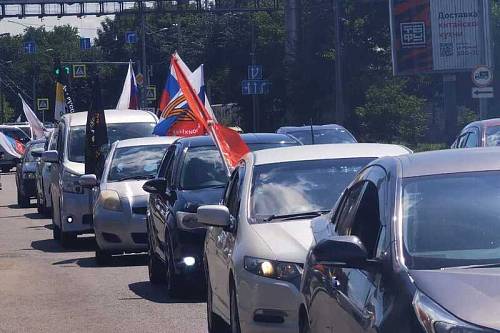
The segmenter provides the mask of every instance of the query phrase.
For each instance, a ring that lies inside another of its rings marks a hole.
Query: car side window
[[[167,172],[175,154],[176,145],[171,145],[164,156],[160,165],[157,176],[159,178],[167,178]]]
[[[457,143],[457,147],[460,148],[464,148],[465,146],[466,141],[469,133],[467,132],[459,136]]]
[[[63,123],[60,123],[58,127],[58,134],[57,136],[56,151],[57,149],[60,155],[60,157],[61,159],[64,153],[64,143],[63,139],[64,135],[64,127]]]
[[[55,131],[54,132],[52,136],[50,141],[49,150],[57,150],[57,146],[58,134],[58,128],[57,128],[53,130]]]
[[[336,221],[336,233],[340,235],[346,235],[346,230],[351,224],[351,222],[362,194],[366,183],[362,181],[355,184],[350,188],[346,194],[346,197],[343,203],[339,208]]]
[[[477,130],[473,129],[474,130],[470,131],[465,144],[465,147],[468,148],[478,147],[479,139],[478,135]]]

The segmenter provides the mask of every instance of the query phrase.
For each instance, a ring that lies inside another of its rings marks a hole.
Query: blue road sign
[[[24,42],[23,46],[24,50],[25,53],[30,54],[35,53],[36,51],[36,43],[33,41],[26,41],[28,42]]]
[[[91,48],[91,42],[90,38],[80,38],[80,49],[83,50],[87,50]]]
[[[263,69],[262,65],[249,65],[248,68],[248,79],[251,80],[261,80],[263,76]]]
[[[127,31],[125,34],[125,42],[129,44],[136,44],[137,42],[137,33],[134,31]]]
[[[267,80],[243,80],[242,83],[242,94],[245,95],[261,95],[268,94],[270,90],[271,84],[271,82]]]

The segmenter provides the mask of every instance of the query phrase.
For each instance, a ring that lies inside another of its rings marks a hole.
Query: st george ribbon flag
[[[157,135],[166,135],[186,137],[191,136],[203,135],[207,133],[203,125],[197,121],[180,87],[175,70],[174,72],[171,65],[170,70],[162,94],[159,107],[160,111],[160,121],[155,128],[153,133]],[[174,56],[178,59],[179,66],[186,75],[191,85],[195,90],[207,111],[216,123],[216,120],[206,94],[203,65],[199,67],[192,73],[187,66],[175,52]]]
[[[38,119],[36,115],[30,107],[25,101],[19,93],[18,95],[20,99],[21,99],[24,113],[31,129],[31,139],[41,139],[45,138],[44,134],[45,130],[43,123]]]
[[[117,104],[116,108],[117,110],[130,109],[139,109],[139,93],[133,68],[131,60],[129,63],[127,74],[124,83],[121,95]]]
[[[15,139],[0,132],[0,145],[6,153],[16,158],[21,158],[25,151],[25,147],[20,141]]]
[[[75,112],[73,101],[71,94],[71,90],[69,84],[69,73],[67,72],[68,68],[63,68],[59,60],[55,60],[56,84],[55,102],[54,111],[54,119],[58,122],[63,114],[67,113],[71,113]]]
[[[106,124],[104,108],[102,102],[101,91],[99,79],[96,74],[92,81],[92,88],[93,102],[87,115],[86,133],[85,152],[85,174],[95,174],[99,179],[103,170],[105,155],[105,150],[108,144],[107,126]]]
[[[205,129],[212,137],[222,157],[224,163],[229,173],[235,168],[242,157],[250,151],[246,144],[238,133],[222,125],[215,122],[215,117],[206,109],[204,104],[196,92],[191,85],[186,75],[179,64],[180,59],[177,54],[172,55],[171,67],[176,75],[180,87],[195,118]]]

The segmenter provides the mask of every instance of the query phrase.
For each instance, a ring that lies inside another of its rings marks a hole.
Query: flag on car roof
[[[222,157],[224,164],[229,172],[234,169],[242,157],[250,151],[246,144],[238,133],[216,122],[215,116],[207,109],[195,90],[192,86],[186,75],[179,64],[180,59],[176,53],[172,58],[171,67],[176,75],[180,89],[185,97],[194,117],[212,137]]]
[[[170,70],[162,94],[159,107],[160,111],[159,115],[160,121],[154,130],[153,134],[160,135],[164,135],[181,136],[181,137],[202,135],[207,134],[204,126],[197,121],[181,89],[175,72],[170,65]],[[204,79],[203,64],[192,73],[176,52],[176,54],[179,66],[187,76],[189,81],[208,111],[214,119],[212,110],[206,94]]]
[[[123,86],[121,95],[117,104],[116,109],[120,110],[121,109],[139,109],[139,93],[134,71],[132,64],[130,60],[127,73]]]
[[[38,118],[31,108],[25,101],[19,93],[18,95],[21,100],[23,108],[24,113],[31,129],[31,139],[41,139],[45,138],[45,129],[43,124]]]
[[[0,147],[2,147],[4,151],[10,155],[15,157],[16,158],[21,158],[25,151],[25,147],[23,143],[22,143],[18,140],[12,137],[6,135],[1,132],[0,133]]]

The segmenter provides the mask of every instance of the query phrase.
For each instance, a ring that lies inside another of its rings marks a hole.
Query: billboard
[[[470,71],[480,65],[492,66],[489,15],[489,0],[391,0],[390,4],[391,16],[391,29],[393,68],[395,75],[403,75],[438,72],[449,73],[464,71]]]

